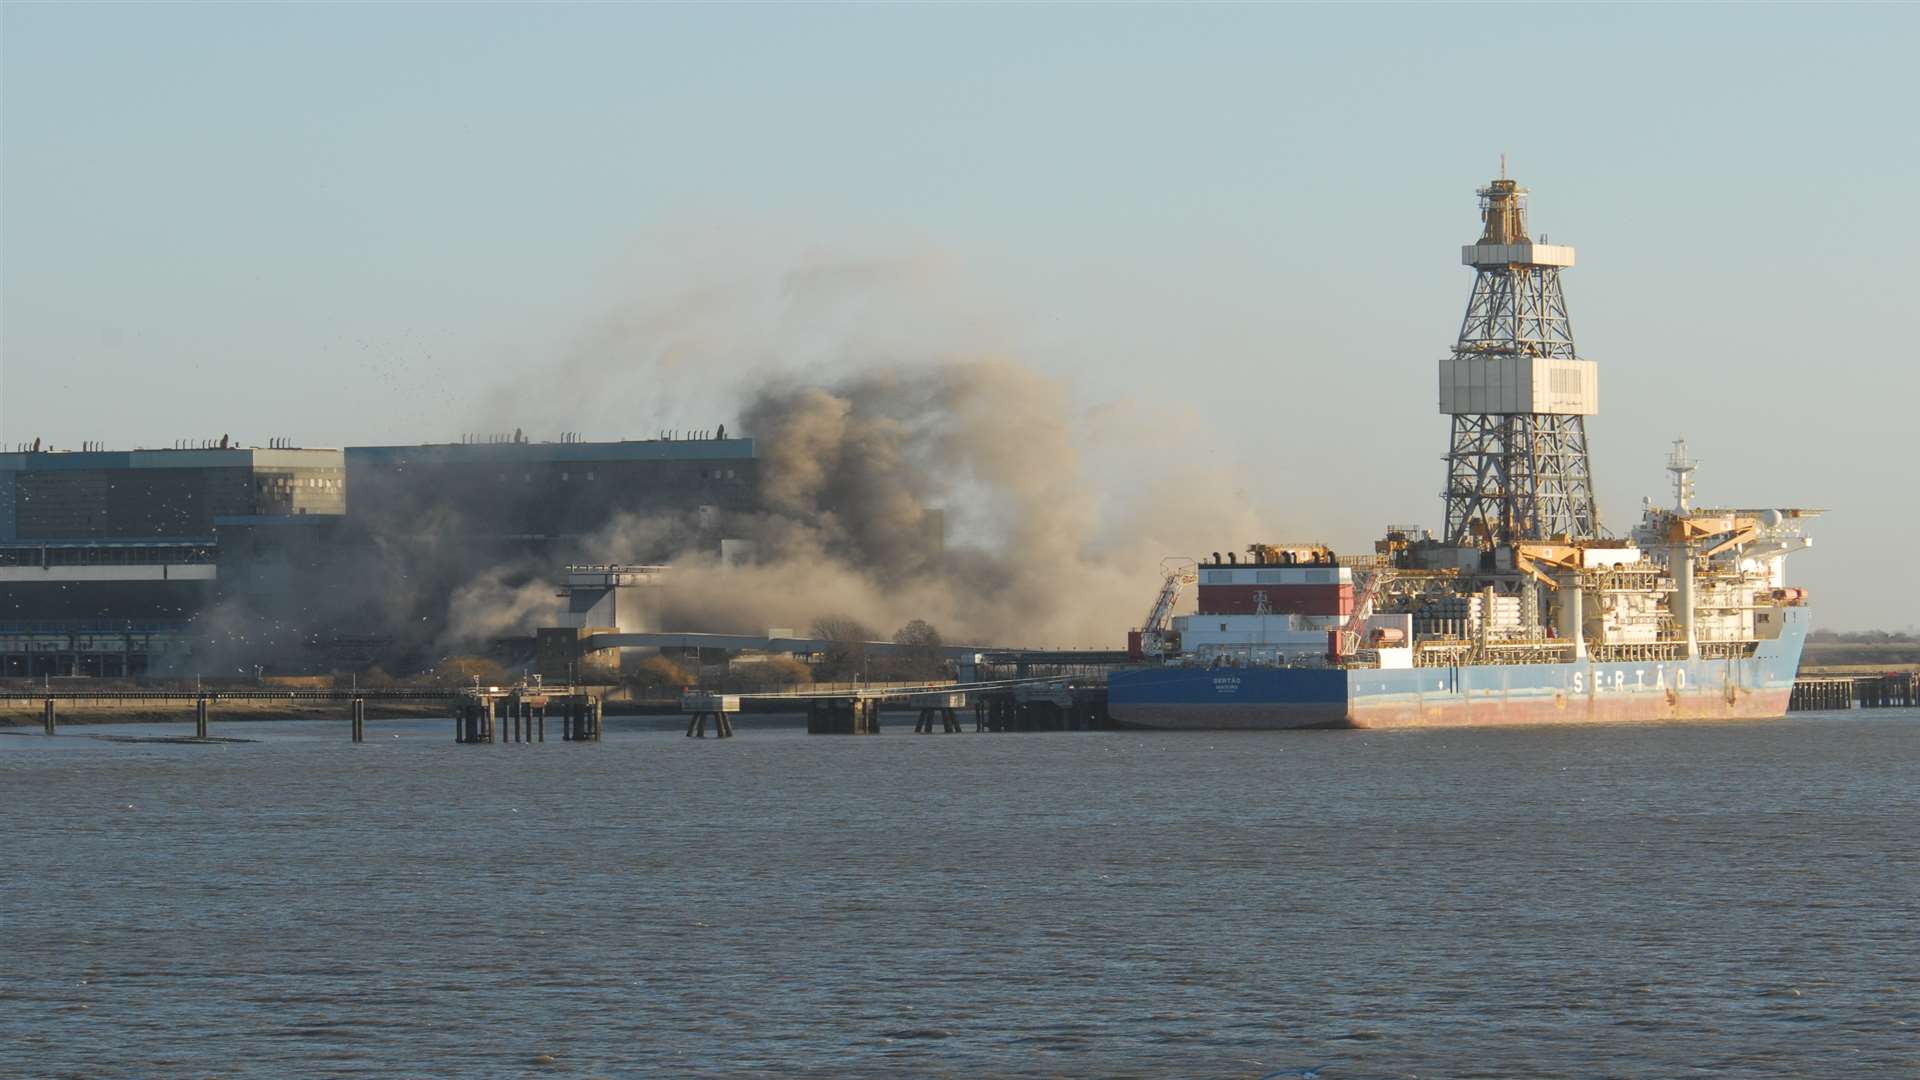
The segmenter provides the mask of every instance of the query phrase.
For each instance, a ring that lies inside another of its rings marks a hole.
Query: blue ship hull
[[[1370,669],[1138,667],[1113,672],[1109,680],[1109,712],[1122,726],[1167,729],[1401,728],[1406,727],[1760,719],[1784,716],[1811,616],[1808,608],[1788,608],[1778,638],[1760,642],[1754,655],[1738,659],[1600,662],[1399,669]]]

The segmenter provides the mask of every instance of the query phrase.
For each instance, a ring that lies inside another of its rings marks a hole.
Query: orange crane
[[[1178,638],[1167,630],[1172,613],[1183,589],[1197,581],[1197,568],[1192,559],[1169,559],[1161,564],[1167,572],[1161,588],[1142,626],[1128,634],[1128,652],[1131,659],[1158,658],[1178,648]]]
[[[1337,633],[1337,655],[1350,655],[1358,650],[1361,644],[1360,633],[1381,586],[1388,576],[1388,568],[1383,566],[1370,570],[1357,572],[1363,577],[1356,594],[1352,615]]]

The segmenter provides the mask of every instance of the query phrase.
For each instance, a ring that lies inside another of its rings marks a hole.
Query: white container
[[[1593,415],[1598,412],[1597,367],[1594,361],[1578,359],[1554,359],[1508,354],[1450,356],[1439,361],[1439,412],[1451,415],[1518,414]]]

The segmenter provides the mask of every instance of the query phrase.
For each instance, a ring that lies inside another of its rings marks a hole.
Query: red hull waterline
[[[1443,728],[1519,725],[1744,721],[1782,718],[1788,707],[1791,688],[1751,689],[1735,687],[1713,691],[1618,695],[1554,695],[1550,700],[1532,696],[1518,701],[1492,695],[1476,700],[1358,703],[1349,707],[1346,726],[1364,729]]]
[[[1569,695],[1510,697],[1489,694],[1470,700],[1434,697],[1418,702],[1247,702],[1192,704],[1165,702],[1131,704],[1112,711],[1122,727],[1169,730],[1403,729],[1774,720],[1786,714],[1791,689],[1735,689],[1681,694],[1671,691],[1625,695]]]

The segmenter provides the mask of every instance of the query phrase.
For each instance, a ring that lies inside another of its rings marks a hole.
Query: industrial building
[[[346,511],[354,523],[375,526],[401,516],[418,521],[468,520],[482,533],[548,537],[580,536],[594,533],[622,514],[676,512],[706,507],[713,513],[752,510],[758,503],[758,465],[752,438],[716,438],[605,442],[532,442],[512,436],[502,441],[348,448],[345,457],[352,494]]]
[[[187,652],[185,628],[217,598],[219,532],[227,522],[338,516],[344,508],[345,468],[341,450],[212,446],[182,449],[61,451],[32,449],[0,454],[0,676],[138,675]]]
[[[122,542],[152,540],[211,541],[218,517],[342,514],[345,502],[346,466],[340,449],[231,448],[112,451],[101,450],[0,453],[0,544],[94,540]]]
[[[535,442],[516,435],[461,443],[333,449],[210,447],[164,450],[30,450],[0,455],[0,677],[115,676],[198,669],[198,658],[226,649],[241,657],[269,657],[280,668],[400,662],[442,631],[450,600],[477,572],[503,566],[527,578],[605,556],[597,548],[632,515],[673,523],[650,533],[653,559],[704,543],[718,547],[724,516],[758,506],[758,464],[751,438]]]

